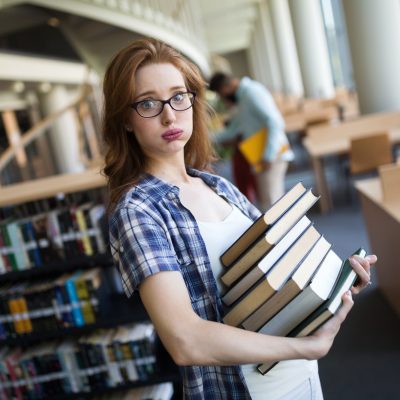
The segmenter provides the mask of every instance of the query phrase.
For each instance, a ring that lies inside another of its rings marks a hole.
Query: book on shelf
[[[310,312],[303,312],[302,318],[296,317],[293,324],[287,324],[284,329],[274,326],[264,332],[273,331],[278,332],[280,336],[299,337],[309,336],[325,322],[335,315],[342,303],[342,297],[345,292],[351,289],[357,278],[357,276],[348,259],[343,262],[340,262],[339,274],[327,298],[318,306]],[[277,364],[277,362],[272,362],[261,364],[257,367],[260,373],[265,374]],[[361,248],[354,253],[364,258],[366,254],[365,250]],[[338,266],[338,260],[334,261]],[[333,253],[331,249],[329,253]]]
[[[228,287],[232,285],[282,239],[287,232],[291,229],[296,222],[300,220],[318,199],[309,189],[293,204],[278,219],[269,229],[253,242],[245,249],[242,248],[240,257],[233,263],[221,277],[221,281]]]
[[[94,268],[90,270],[76,272],[62,275],[55,280],[49,278],[39,281],[23,281],[15,283],[6,283],[0,286],[0,340],[11,339],[23,335],[31,333],[54,331],[63,328],[92,324],[96,322],[99,314],[99,294],[98,290],[102,280],[101,268]],[[81,314],[82,320],[78,319],[77,312]]]
[[[244,295],[244,297],[237,302],[224,317],[223,320],[227,325],[238,326],[258,308],[279,290],[283,284],[287,281],[300,264],[302,260],[312,248],[320,236],[317,230],[311,225],[278,261],[264,276],[257,285]]]
[[[68,259],[72,257],[97,255],[106,252],[104,233],[101,227],[105,214],[105,208],[103,204],[85,203],[80,205],[34,214],[30,216],[21,218],[5,218],[0,225],[0,274],[16,271],[23,271],[31,268],[42,267],[50,263]]]

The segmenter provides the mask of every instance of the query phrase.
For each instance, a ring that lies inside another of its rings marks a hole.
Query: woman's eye
[[[143,100],[139,105],[139,107],[145,110],[147,110],[152,109],[157,107],[157,102],[152,100]]]
[[[175,95],[172,99],[173,102],[178,103],[182,102],[184,100],[185,96],[185,94],[183,93],[179,93]]]

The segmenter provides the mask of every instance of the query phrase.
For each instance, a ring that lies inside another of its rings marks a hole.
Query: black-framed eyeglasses
[[[147,99],[136,102],[130,104],[130,107],[134,109],[141,117],[146,118],[150,118],[155,117],[162,113],[165,105],[168,104],[173,110],[178,111],[184,111],[192,107],[197,93],[188,91],[189,92],[181,92],[177,93],[170,98],[166,100],[151,99]]]

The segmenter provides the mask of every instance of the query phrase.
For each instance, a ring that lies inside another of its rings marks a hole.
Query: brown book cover
[[[273,224],[307,191],[301,183],[298,183],[276,202],[235,241],[221,256],[221,261],[224,266],[230,266],[245,250],[249,246],[258,238]]]
[[[318,199],[309,189],[304,195],[300,197],[284,215],[259,239],[242,253],[241,257],[221,276],[221,281],[228,287],[232,285],[254,265],[283,238],[286,233],[293,227]]]
[[[308,253],[320,237],[318,231],[311,225],[304,233],[274,267],[273,269],[266,274],[263,280],[257,285],[228,312],[223,319],[226,324],[234,326],[239,326],[239,324],[251,315],[255,311],[275,293],[279,290],[281,286],[285,283],[297,268],[302,260]]]

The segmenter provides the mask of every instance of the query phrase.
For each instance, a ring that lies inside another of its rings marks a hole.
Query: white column
[[[345,0],[343,5],[350,46],[354,77],[360,105],[360,110],[362,114],[384,111],[400,110],[400,5],[399,0]]]
[[[263,40],[265,46],[266,62],[268,63],[271,83],[270,87],[273,91],[282,92],[282,80],[279,62],[278,59],[278,53],[276,47],[274,33],[272,26],[272,21],[269,8],[267,2],[261,1],[259,4],[260,25],[260,29]]]
[[[257,68],[259,75],[256,79],[262,83],[267,87],[271,89],[273,85],[270,68],[269,69],[268,56],[266,50],[266,44],[262,34],[260,23],[258,23],[256,30],[254,33],[254,38],[255,56],[257,64]]]
[[[250,46],[247,51],[249,63],[253,79],[257,80],[267,86],[268,86],[269,82],[268,78],[266,78],[266,71],[262,69],[262,65],[260,52],[259,47],[259,42],[254,34]]]
[[[322,13],[319,0],[290,0],[290,8],[300,65],[306,97],[330,97],[334,96],[334,87],[332,75],[329,62],[329,58],[327,42],[323,24]]]
[[[252,77],[256,79],[257,79],[257,66],[255,56],[255,52],[253,47],[252,45],[246,50],[247,58],[251,74]]]
[[[85,169],[80,157],[78,134],[76,119],[73,111],[68,111],[58,118],[53,125],[49,135],[51,146],[58,169],[59,173],[70,173],[83,171]],[[68,105],[73,101],[65,86],[61,85],[55,85],[49,92],[42,95],[41,102],[45,115],[49,115],[59,110]]]
[[[289,8],[287,0],[269,0],[270,11],[271,15],[272,25],[274,29],[275,38],[277,46],[277,58],[279,62],[282,80],[282,88],[285,93],[291,95],[303,96],[304,91],[295,41]]]

